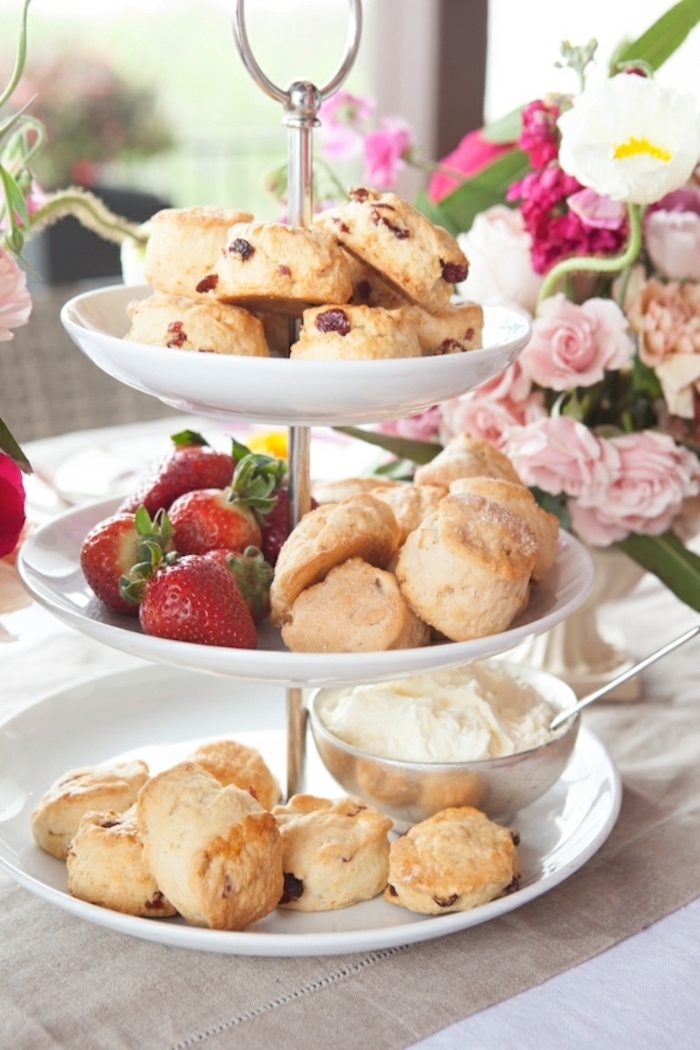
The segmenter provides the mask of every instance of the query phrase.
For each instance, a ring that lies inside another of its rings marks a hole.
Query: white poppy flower
[[[559,158],[562,169],[579,180],[581,184],[615,200],[641,205],[654,203],[687,181],[700,157],[700,113],[696,98],[661,86],[655,80],[632,74],[620,74],[582,92],[574,100],[573,107],[560,117],[558,123],[562,136]]]

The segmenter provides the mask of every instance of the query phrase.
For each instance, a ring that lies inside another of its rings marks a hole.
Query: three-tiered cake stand
[[[529,325],[517,312],[485,307],[484,349],[432,358],[368,361],[299,361],[190,354],[174,349],[125,342],[128,302],[151,290],[117,286],[84,293],[65,305],[62,322],[81,350],[106,373],[179,409],[214,418],[288,426],[290,519],[295,524],[309,508],[311,426],[373,423],[415,413],[475,387],[511,364],[529,339]],[[163,665],[286,690],[287,794],[315,787],[305,779],[305,724],[303,688],[384,680],[496,656],[559,623],[582,603],[592,586],[593,569],[584,547],[563,533],[555,563],[522,616],[506,631],[488,638],[389,652],[337,654],[288,652],[273,627],[263,624],[256,651],[195,645],[147,637],[132,620],[108,612],[92,597],[79,569],[79,548],[88,529],[113,511],[116,500],[75,508],[37,531],[23,547],[19,562],[21,576],[32,595],[60,619],[88,635],[121,650]],[[584,734],[570,777],[522,817],[530,836],[522,891],[474,911],[432,918],[407,913],[380,900],[317,916],[294,913],[268,917],[247,932],[197,930],[172,920],[155,922],[105,912],[13,871],[26,885],[87,918],[141,937],[179,945],[246,954],[307,954],[352,951],[408,943],[461,929],[516,907],[562,880],[591,855],[607,835],[616,814],[615,775],[602,748]],[[243,62],[257,84],[284,106],[283,124],[288,128],[289,222],[303,227],[311,222],[313,137],[321,102],[339,89],[355,60],[361,35],[361,0],[349,0],[350,16],[345,52],[337,72],[323,89],[299,80],[283,91],[267,78],[253,57],[246,31],[243,0],[238,0],[233,32]],[[584,793],[573,825],[561,817],[572,790]],[[611,801],[602,814],[597,799],[603,784]],[[0,836],[0,862],[4,862],[4,844]],[[290,341],[297,335],[291,322]]]

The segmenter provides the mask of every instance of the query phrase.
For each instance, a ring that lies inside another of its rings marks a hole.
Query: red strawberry
[[[187,555],[157,569],[144,585],[142,601],[138,607],[141,626],[146,634],[159,637],[200,644],[252,649],[257,647],[257,632],[249,609],[232,575],[216,552],[202,555]]]
[[[256,624],[266,617],[270,609],[269,591],[273,576],[273,569],[264,558],[262,552],[257,548],[252,546],[245,549],[242,554],[224,550],[214,552],[232,574],[250,610]]]
[[[261,549],[266,560],[270,565],[275,566],[281,548],[289,535],[289,494],[287,486],[282,485],[273,492],[275,499],[274,505],[261,521],[262,535]],[[319,505],[312,498],[311,503],[311,509]]]
[[[152,516],[160,508],[167,510],[175,499],[188,492],[208,488],[224,489],[231,482],[236,462],[231,454],[212,449],[203,437],[195,431],[187,430],[171,436],[175,447],[161,462],[135,493],[126,498],[120,506],[119,511],[134,511],[143,504]]]
[[[135,615],[138,611],[137,606],[121,594],[120,582],[123,577],[129,575],[135,564],[151,560],[153,550],[163,551],[168,545],[170,537],[168,521],[158,514],[153,521],[144,509],[140,508],[136,513],[118,513],[97,524],[86,536],[80,550],[80,565],[87,582],[98,598],[115,611]]]

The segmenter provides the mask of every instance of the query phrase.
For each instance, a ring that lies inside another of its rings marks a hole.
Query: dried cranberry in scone
[[[413,358],[421,356],[421,350],[415,328],[404,309],[391,310],[361,305],[332,305],[305,310],[298,340],[291,348],[290,357],[294,359],[337,360],[362,360],[402,358]]]

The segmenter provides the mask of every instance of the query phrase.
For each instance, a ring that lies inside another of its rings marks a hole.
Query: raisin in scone
[[[481,812],[471,807],[447,808],[415,826],[392,843],[390,849],[388,886],[384,893],[385,900],[422,914],[441,914],[472,909],[518,889],[521,872],[516,845],[518,834],[491,821]]]
[[[223,787],[232,784],[244,791],[249,791],[264,809],[270,810],[281,800],[281,791],[279,783],[257,750],[230,739],[221,739],[201,744],[187,759],[198,764],[218,780]]]
[[[440,356],[448,354],[460,353],[481,348],[484,320],[482,307],[475,303],[464,302],[460,303],[449,303],[441,309],[432,313],[417,306],[409,307],[407,313],[411,323],[414,327],[424,356]]]
[[[290,358],[313,360],[370,360],[421,357],[421,350],[415,327],[409,323],[404,310],[386,310],[380,307],[341,305],[326,305],[304,311],[299,340],[291,347]]]
[[[303,911],[318,911],[342,908],[379,895],[387,885],[389,851],[388,832],[392,826],[392,821],[360,799],[349,797],[332,800],[301,794],[292,797],[287,804],[275,807],[273,814],[278,823],[283,845],[284,890],[279,903],[279,907]]]
[[[263,326],[260,320],[244,309],[212,301],[157,292],[143,300],[130,303],[127,310],[132,325],[124,338],[128,341],[190,351],[256,357],[269,357],[269,352]]]
[[[246,211],[210,206],[194,206],[185,208],[168,208],[157,212],[149,222],[149,236],[145,251],[144,270],[146,280],[154,290],[174,295],[196,296],[196,287],[202,276],[212,270],[228,242],[228,231],[234,224],[252,221],[253,216]]]

